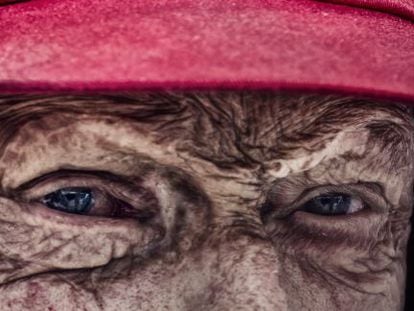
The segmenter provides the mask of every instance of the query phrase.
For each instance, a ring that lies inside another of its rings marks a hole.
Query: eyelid
[[[382,212],[388,209],[388,204],[383,195],[381,187],[377,184],[369,183],[358,183],[356,184],[334,185],[324,185],[304,190],[287,208],[275,208],[272,214],[272,218],[283,218],[300,209],[303,205],[314,197],[335,193],[341,193],[356,197],[365,203],[372,211]]]
[[[56,191],[62,188],[77,187],[99,188],[103,186],[102,181],[97,178],[93,176],[83,175],[85,176],[69,176],[65,177],[61,176],[57,177],[53,177],[33,185],[29,188],[21,191],[16,191],[17,196],[25,201],[31,201],[40,198],[45,195]]]
[[[372,238],[372,230],[378,230],[386,222],[387,214],[382,212],[390,210],[390,205],[384,196],[382,187],[378,184],[374,183],[355,183],[357,184],[333,185],[323,185],[306,190],[299,194],[296,199],[288,205],[276,207],[271,211],[264,215],[262,219],[265,229],[272,241],[278,242],[283,241],[284,245],[289,245],[289,247],[300,245],[305,241],[307,249],[314,246],[314,249],[320,249],[321,245],[332,246],[344,245],[346,247],[361,248],[365,249],[367,244]],[[366,208],[354,213],[328,217],[304,211],[301,206],[313,197],[329,193],[343,193],[358,197],[366,204]],[[299,247],[300,251],[303,251],[304,247]]]
[[[39,201],[43,196],[63,188],[76,187],[82,187],[91,188],[93,192],[101,196],[111,196],[114,198],[125,202],[132,206],[137,211],[156,212],[159,208],[155,195],[149,190],[142,186],[139,181],[135,183],[131,181],[123,180],[121,177],[112,175],[111,173],[103,172],[67,171],[58,171],[44,175],[21,186],[13,192],[13,198],[27,202]]]

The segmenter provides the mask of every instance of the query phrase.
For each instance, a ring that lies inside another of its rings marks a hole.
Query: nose
[[[281,273],[276,253],[270,244],[262,240],[244,236],[232,241],[227,241],[213,247],[204,248],[204,252],[200,261],[202,262],[203,278],[208,280],[194,299],[188,300],[191,305],[188,310],[207,310],[211,311],[226,310],[241,310],[282,311],[287,310],[287,304],[284,290],[280,287],[280,277]]]

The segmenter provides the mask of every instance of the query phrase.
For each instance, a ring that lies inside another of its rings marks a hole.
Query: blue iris
[[[333,193],[335,194],[330,194],[318,196],[305,203],[304,207],[305,211],[317,214],[324,215],[340,215],[347,214],[348,210],[350,209],[352,197],[348,195],[344,194],[337,194]]]
[[[87,214],[94,204],[94,200],[93,195],[91,189],[87,188],[77,187],[72,187],[70,188],[63,188],[48,194],[41,201],[50,208],[61,211],[69,213],[80,214]]]

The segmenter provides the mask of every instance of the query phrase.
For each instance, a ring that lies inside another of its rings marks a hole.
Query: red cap
[[[290,0],[41,0],[33,0],[19,3],[0,6],[0,92],[63,91],[107,91],[161,89],[256,89],[332,91],[414,101],[414,0],[334,0],[330,1]]]

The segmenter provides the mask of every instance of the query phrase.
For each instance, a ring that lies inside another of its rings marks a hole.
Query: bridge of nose
[[[274,248],[266,241],[246,236],[240,236],[235,240],[223,241],[213,246],[207,245],[191,254],[181,267],[182,272],[176,275],[179,284],[187,283],[189,287],[184,287],[176,295],[182,299],[187,310],[287,310],[285,293],[279,283],[280,267],[277,254]]]

